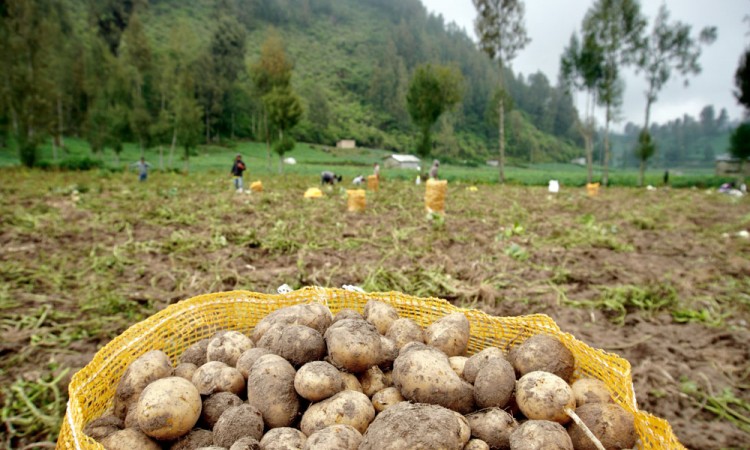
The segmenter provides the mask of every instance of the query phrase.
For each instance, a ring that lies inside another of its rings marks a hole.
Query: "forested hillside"
[[[264,44],[274,39],[282,44],[292,68],[290,86],[302,105],[302,118],[290,132],[297,140],[330,145],[340,138],[355,138],[361,145],[413,152],[418,133],[407,112],[406,94],[412,73],[423,62],[458,67],[463,77],[462,99],[454,110],[443,115],[433,130],[433,155],[449,160],[482,161],[496,156],[498,126],[493,118],[498,70],[465,33],[439,16],[430,15],[418,0],[62,0],[0,1],[2,47],[0,57],[11,76],[1,80],[0,124],[4,130],[3,143],[15,136],[26,164],[36,161],[34,149],[42,139],[53,138],[57,147],[64,151],[64,135],[84,136],[94,152],[120,152],[124,142],[134,142],[145,148],[160,145],[182,148],[188,153],[201,143],[227,144],[236,139],[266,140],[269,122],[263,110],[260,55]],[[505,77],[515,107],[507,117],[508,156],[522,162],[567,161],[579,155],[576,115],[571,99],[541,73],[525,76],[508,72]]]

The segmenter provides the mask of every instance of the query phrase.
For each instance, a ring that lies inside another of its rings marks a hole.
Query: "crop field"
[[[284,283],[292,287],[357,285],[368,291],[401,291],[412,295],[441,297],[457,305],[500,315],[548,314],[566,331],[592,346],[620,354],[632,363],[634,386],[640,408],[667,419],[683,444],[692,449],[747,448],[750,434],[750,239],[741,236],[750,228],[750,198],[737,199],[706,189],[656,189],[611,188],[590,199],[583,188],[567,187],[554,196],[541,187],[480,185],[473,191],[468,183],[450,182],[445,215],[428,221],[424,208],[424,187],[391,178],[383,181],[380,192],[368,192],[365,213],[347,213],[344,187],[326,188],[323,199],[305,200],[302,193],[319,182],[314,174],[260,175],[265,192],[236,194],[226,171],[192,174],[154,173],[142,184],[133,173],[30,171],[4,167],[0,172],[0,397],[2,408],[1,445],[5,448],[52,448],[65,407],[67,385],[73,373],[89,362],[97,350],[131,325],[176,302],[204,293],[239,289],[271,293]]]

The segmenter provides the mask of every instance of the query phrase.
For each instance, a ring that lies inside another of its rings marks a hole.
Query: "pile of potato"
[[[162,449],[178,450],[405,449],[510,449],[514,450],[632,448],[636,440],[632,415],[612,402],[605,385],[599,380],[583,379],[569,385],[575,362],[572,353],[554,337],[537,334],[505,354],[493,346],[466,358],[471,325],[462,313],[449,314],[424,329],[411,319],[401,318],[391,305],[373,300],[367,303],[362,314],[346,308],[334,316],[323,304],[298,305],[274,311],[259,322],[249,337],[236,331],[222,331],[187,348],[174,368],[163,351],[149,351],[131,364],[119,382],[111,412],[87,425],[84,431],[109,450]]]

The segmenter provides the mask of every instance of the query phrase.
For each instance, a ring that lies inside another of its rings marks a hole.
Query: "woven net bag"
[[[425,206],[427,211],[431,213],[443,213],[445,209],[445,201],[447,190],[447,180],[442,180],[428,179],[426,183],[425,194]]]

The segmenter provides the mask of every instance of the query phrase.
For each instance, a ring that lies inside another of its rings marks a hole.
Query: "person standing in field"
[[[380,179],[380,166],[378,162],[374,163],[373,174],[379,181]]]
[[[135,167],[139,174],[139,181],[142,182],[146,181],[148,174],[148,169],[152,166],[146,162],[144,157],[141,157],[139,161],[132,164],[131,166]]]
[[[231,169],[231,174],[234,178],[234,183],[236,191],[242,192],[243,188],[243,173],[246,169],[246,165],[242,160],[241,154],[237,154],[233,165]]]
[[[437,180],[438,178],[438,174],[439,162],[436,158],[436,160],[434,160],[431,168],[429,172],[429,178]]]

